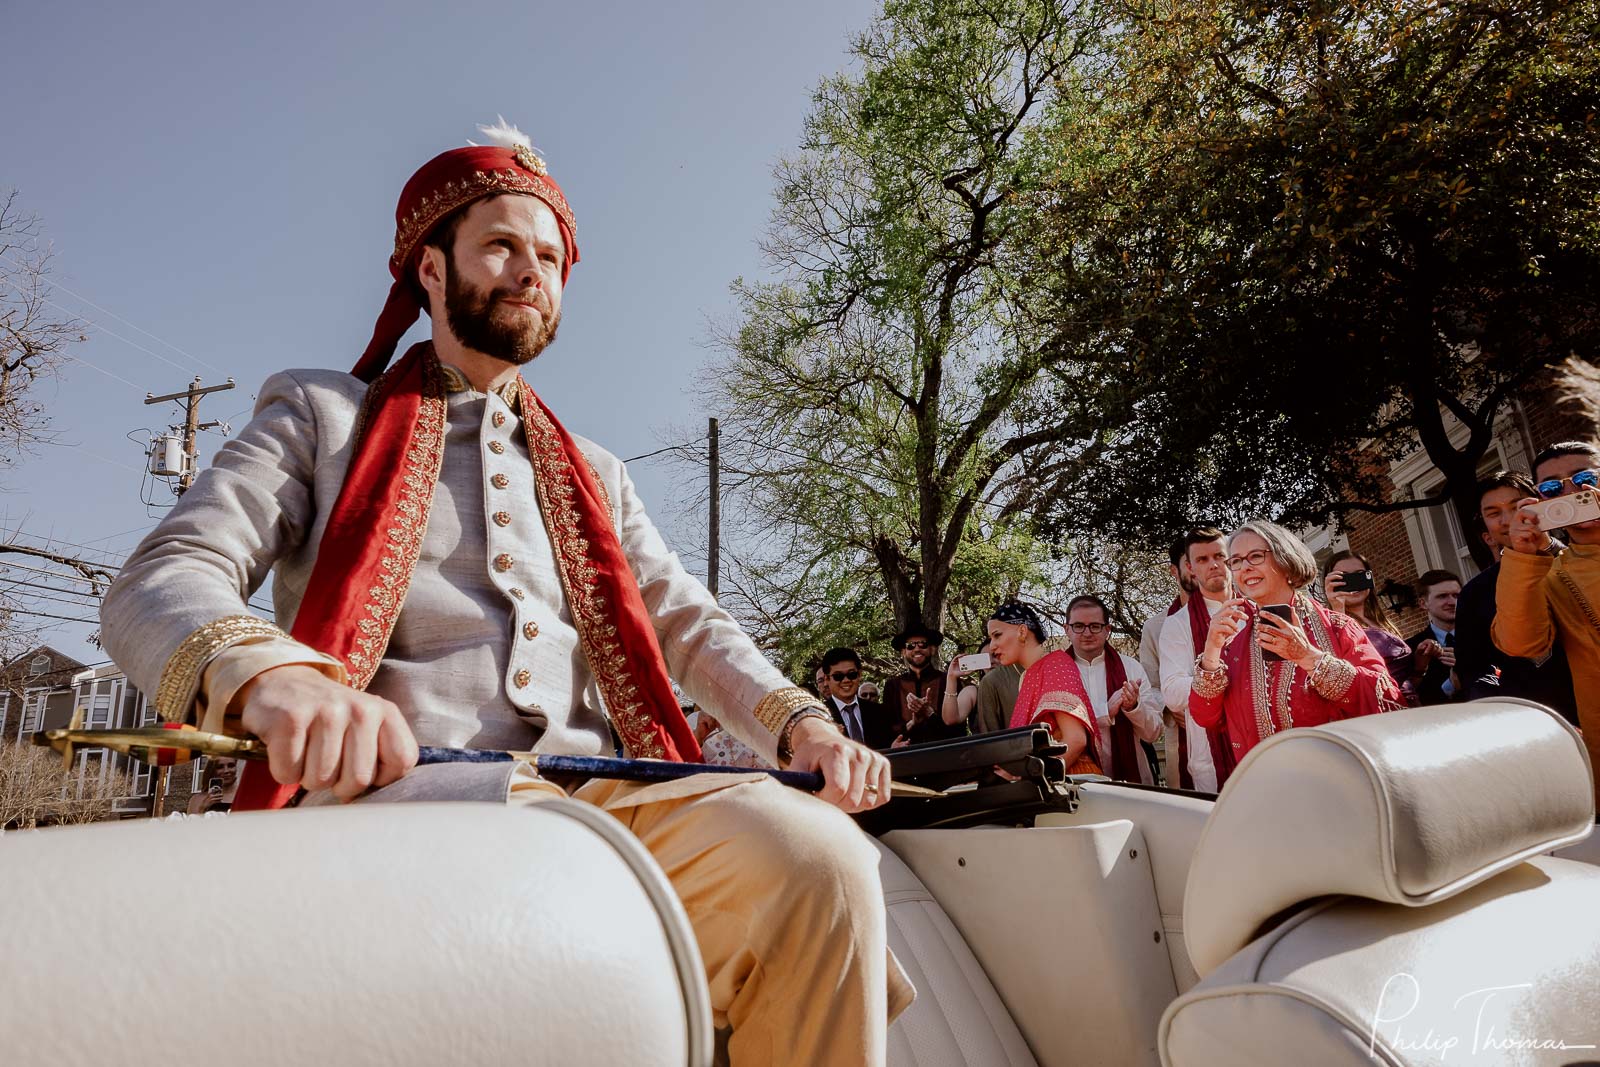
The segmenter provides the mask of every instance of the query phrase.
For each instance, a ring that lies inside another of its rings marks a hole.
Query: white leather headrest
[[[1197,845],[1185,892],[1184,929],[1192,961],[1203,976],[1251,941],[1272,916],[1315,897],[1341,893],[1408,906],[1423,906],[1450,896],[1536,854],[1580,840],[1594,829],[1594,791],[1586,749],[1576,732],[1558,716],[1537,704],[1504,699],[1393,712],[1282,733],[1259,745],[1239,764],[1218,801]]]

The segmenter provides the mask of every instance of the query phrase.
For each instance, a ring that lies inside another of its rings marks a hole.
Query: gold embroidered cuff
[[[755,719],[766,729],[776,737],[796,711],[809,707],[826,712],[826,708],[817,697],[800,687],[790,687],[771,692],[758,703],[753,712]]]
[[[1202,666],[1201,657],[1196,657],[1191,686],[1194,694],[1207,699],[1213,699],[1222,695],[1227,691],[1229,684],[1228,671],[1225,663],[1220,663],[1215,670],[1207,670]]]
[[[1357,677],[1357,670],[1352,664],[1329,653],[1325,653],[1309,677],[1310,684],[1321,696],[1331,701],[1341,701],[1349,692]]]
[[[270,622],[252,615],[238,615],[218,619],[199,628],[183,640],[164,666],[155,695],[155,709],[165,721],[185,722],[193,709],[205,667],[217,653],[234,644],[247,639],[260,637],[288,637],[281,629]]]

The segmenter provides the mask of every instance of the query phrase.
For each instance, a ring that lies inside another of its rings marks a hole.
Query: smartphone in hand
[[[1364,570],[1341,572],[1338,577],[1338,591],[1345,593],[1350,593],[1370,590],[1374,589],[1374,576],[1372,570]]]
[[[974,671],[992,669],[992,654],[985,652],[961,655],[957,660],[956,668],[958,674],[964,674]]]
[[[1261,605],[1261,612],[1274,615],[1280,618],[1285,622],[1291,622],[1293,610],[1291,606],[1286,604],[1277,605]],[[1262,648],[1264,662],[1270,662],[1280,661],[1282,657],[1272,651]]]
[[[1526,509],[1537,514],[1540,530],[1547,531],[1586,522],[1600,517],[1600,495],[1593,490],[1587,490],[1573,494],[1544,500],[1527,505]]]

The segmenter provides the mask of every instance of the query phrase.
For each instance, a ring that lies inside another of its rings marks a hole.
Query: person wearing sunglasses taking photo
[[[1502,554],[1496,590],[1497,614],[1491,628],[1494,644],[1509,655],[1541,660],[1559,643],[1570,665],[1580,728],[1593,765],[1600,765],[1600,518],[1595,518],[1592,503],[1600,494],[1600,446],[1583,442],[1563,442],[1547,448],[1535,458],[1534,477],[1540,499],[1523,498],[1512,520],[1509,549]],[[1564,529],[1569,543],[1564,546],[1549,535],[1552,528]],[[1551,501],[1562,501],[1564,514],[1551,514]],[[1550,521],[1575,518],[1583,520],[1557,527]]]
[[[1391,710],[1400,706],[1401,693],[1358,621],[1320,605],[1303,591],[1317,576],[1316,560],[1308,548],[1288,530],[1259,518],[1246,524],[1229,536],[1227,566],[1242,597],[1230,599],[1212,620],[1193,678],[1188,713],[1201,725],[1211,729],[1224,721],[1235,760],[1241,760],[1259,742],[1280,731]]]

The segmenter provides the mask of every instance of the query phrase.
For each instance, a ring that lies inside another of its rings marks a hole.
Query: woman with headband
[[[1046,647],[1043,623],[1032,608],[1015,600],[1002,603],[986,622],[990,651],[997,665],[1019,665],[1024,671],[1010,723],[1011,728],[1042,722],[1049,727],[1054,738],[1067,746],[1065,761],[1069,774],[1104,774],[1094,741],[1096,729],[1090,708],[1070,688],[1069,676],[1072,672],[1070,653]]]

